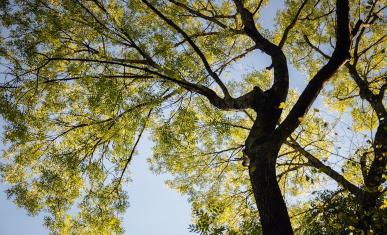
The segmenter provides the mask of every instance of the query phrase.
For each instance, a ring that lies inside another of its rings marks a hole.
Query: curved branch
[[[244,7],[243,2],[239,0],[233,0],[241,17],[244,26],[244,30],[249,37],[255,42],[257,48],[270,56],[272,60],[272,64],[274,68],[274,84],[270,90],[274,91],[275,97],[278,104],[286,99],[287,94],[289,85],[289,80],[288,69],[287,65],[286,58],[280,47],[274,44],[267,39],[258,31],[256,27],[253,15],[248,9]]]
[[[51,58],[47,58],[45,65],[52,61],[67,61],[90,62],[95,63],[117,65],[126,67],[142,71],[149,74],[155,75],[157,76],[143,77],[145,79],[153,79],[157,78],[165,80],[173,83],[187,90],[204,96],[208,99],[211,104],[220,109],[224,110],[237,109],[237,110],[242,109],[251,108],[254,102],[257,103],[255,99],[259,97],[260,93],[258,89],[254,89],[247,93],[237,98],[228,98],[224,99],[218,96],[216,92],[209,88],[205,86],[198,84],[192,83],[188,81],[174,78],[153,70],[146,67],[142,67],[122,62],[123,61],[91,59],[85,58],[69,58],[53,57]]]
[[[363,191],[358,187],[349,181],[335,170],[321,162],[321,161],[306,150],[298,143],[294,140],[289,141],[284,142],[289,146],[298,151],[305,157],[307,158],[310,165],[316,168],[327,175],[353,194],[361,197],[363,195]]]
[[[151,4],[146,0],[142,0],[142,2],[158,16],[162,19],[170,26],[180,33],[184,38],[190,45],[196,53],[199,56],[207,71],[210,75],[220,87],[222,90],[225,97],[230,97],[230,95],[227,88],[221,80],[219,76],[213,71],[206,58],[202,51],[200,49],[193,41],[184,30],[180,28],[177,24],[168,18]]]

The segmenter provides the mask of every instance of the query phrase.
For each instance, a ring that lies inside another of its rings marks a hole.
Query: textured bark
[[[265,93],[265,105],[258,110],[256,119],[245,144],[245,153],[250,158],[249,173],[255,199],[260,215],[260,220],[264,234],[293,234],[291,224],[286,205],[277,181],[276,170],[276,161],[281,144],[278,140],[273,138],[273,134],[277,123],[281,113],[280,109],[276,108],[273,104],[277,102],[276,95],[269,91]]]
[[[278,149],[269,146],[263,148],[255,153],[254,159],[250,164],[249,169],[249,173],[252,186],[257,205],[260,213],[260,219],[264,234],[281,234],[285,235],[293,233],[286,205],[277,182],[275,166],[275,160],[278,153]]]

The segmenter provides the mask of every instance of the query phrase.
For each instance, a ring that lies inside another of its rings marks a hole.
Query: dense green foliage
[[[301,228],[301,233],[304,234],[316,235],[321,234],[340,234],[361,233],[361,232],[356,225],[365,212],[361,207],[355,197],[350,194],[337,191],[339,192],[323,192],[315,202],[311,206],[311,210],[304,216],[305,224],[307,226]],[[386,212],[386,208],[374,211],[372,218],[374,226],[370,233],[373,234],[383,234],[385,231],[386,217],[385,219]]]
[[[137,153],[137,145],[144,132],[150,133],[156,145],[149,160],[151,168],[155,173],[167,172],[173,176],[167,185],[188,196],[192,204],[193,224],[189,229],[200,234],[261,234],[258,209],[255,203],[247,169],[248,159],[243,153],[245,141],[257,115],[252,109],[222,109],[214,105],[202,89],[209,88],[220,94],[226,92],[216,77],[223,81],[232,97],[237,97],[257,88],[266,91],[273,85],[273,72],[269,64],[258,64],[251,68],[235,69],[251,60],[256,61],[259,55],[253,41],[243,32],[244,26],[233,1],[191,0],[178,1],[104,0],[3,0],[0,4],[0,51],[2,76],[0,82],[0,113],[6,123],[3,135],[6,146],[0,170],[2,180],[11,185],[6,194],[19,206],[23,207],[32,215],[48,211],[45,223],[54,234],[118,234],[123,232],[121,217],[128,205],[127,195],[123,188],[129,179],[130,161]],[[300,125],[281,148],[277,162],[277,176],[296,232],[308,234],[347,234],[362,229],[358,218],[351,216],[364,210],[359,191],[375,193],[378,202],[371,212],[373,232],[386,230],[385,165],[377,175],[369,173],[377,159],[385,158],[385,142],[376,141],[375,132],[386,132],[384,91],[386,87],[385,52],[386,28],[383,24],[385,1],[350,1],[350,24],[353,31],[351,58],[324,88],[317,105],[304,116],[298,118]],[[283,110],[280,122],[284,119],[297,101],[301,89],[328,60],[333,51],[335,39],[335,4],[331,0],[285,1],[284,7],[278,10],[274,25],[262,25],[262,12],[272,1],[244,0],[244,6],[254,13],[255,25],[267,39],[280,46],[300,77],[293,77],[286,101],[276,108]],[[340,192],[323,192],[329,182],[329,189]]]

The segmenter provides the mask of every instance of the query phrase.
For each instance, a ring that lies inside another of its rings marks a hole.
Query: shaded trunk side
[[[280,234],[282,235],[293,234],[289,216],[287,210],[287,208],[280,189],[276,177],[275,162],[277,151],[274,153],[270,151],[265,151],[263,150],[256,154],[253,161],[249,164],[249,173],[254,195],[258,208],[261,222],[263,230],[263,234],[268,235]]]
[[[383,192],[383,187],[382,187],[385,182],[385,178],[383,177],[386,173],[387,158],[385,155],[387,151],[387,123],[385,119],[386,114],[384,109],[384,113],[380,112],[378,116],[383,116],[379,123],[374,139],[374,154],[375,156],[369,168],[370,168],[364,180],[366,188],[366,193],[362,201],[362,211],[359,222],[360,227],[365,234],[369,234],[371,230],[378,233],[382,233],[382,231],[374,230],[378,228],[377,227],[373,219],[375,213],[380,205],[378,205],[378,200],[380,203]]]
[[[257,117],[246,140],[244,153],[250,158],[249,171],[249,175],[254,195],[260,216],[260,221],[262,226],[263,234],[268,235],[281,234],[286,235],[293,234],[290,220],[284,200],[277,181],[276,172],[276,161],[279,151],[281,143],[278,139],[273,138],[273,133],[280,116],[282,109],[277,108],[281,100],[271,91],[264,92],[264,105],[256,109]]]

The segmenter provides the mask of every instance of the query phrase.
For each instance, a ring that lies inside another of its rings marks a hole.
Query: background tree
[[[383,229],[378,218],[383,211],[386,153],[386,113],[383,102],[385,86],[384,51],[385,34],[382,22],[385,7],[382,1],[336,2],[321,0],[287,1],[284,9],[278,12],[276,27],[267,29],[259,23],[260,13],[267,1],[205,1],[201,0],[185,1],[90,1],[68,0],[58,1],[14,0],[1,2],[2,45],[1,52],[4,69],[1,93],[1,113],[7,124],[4,137],[8,144],[1,170],[2,178],[12,185],[7,194],[33,215],[44,209],[52,215],[44,221],[54,232],[97,233],[122,232],[119,216],[127,207],[127,197],[121,185],[127,180],[127,169],[145,130],[149,130],[156,144],[151,164],[155,172],[168,171],[176,177],[168,183],[190,197],[196,222],[191,231],[210,233],[260,233],[261,227],[264,234],[293,234],[292,225],[298,232],[305,223],[330,223],[329,221],[308,219],[313,195],[286,206],[284,198],[315,190],[318,183],[323,181],[322,173],[339,184],[339,188],[350,193],[349,203],[355,203],[359,217],[347,225],[359,230]],[[270,57],[272,64],[236,77],[226,77],[227,68],[258,50]],[[288,63],[302,71],[307,83],[301,94],[289,88]],[[329,84],[322,94],[328,104],[338,111],[316,109],[307,113],[328,79]],[[71,216],[68,211],[74,203],[79,203],[79,214]],[[339,132],[348,120],[348,132]],[[361,136],[348,142],[342,137]],[[347,149],[344,155],[338,147]]]

